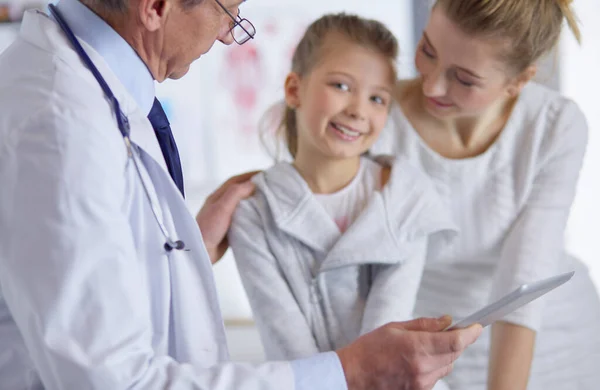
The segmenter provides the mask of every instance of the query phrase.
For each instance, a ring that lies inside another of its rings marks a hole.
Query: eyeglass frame
[[[247,42],[251,39],[253,39],[256,34],[256,28],[249,20],[245,18],[241,18],[239,12],[237,16],[233,16],[233,14],[227,10],[225,6],[218,0],[214,0],[226,14],[231,18],[234,23],[232,27],[229,29],[229,33],[231,33],[233,39],[238,45],[242,45]],[[235,37],[233,31],[236,26],[238,26],[247,34],[248,38],[240,43]],[[245,28],[240,24],[245,20],[251,26],[254,31],[252,34]]]

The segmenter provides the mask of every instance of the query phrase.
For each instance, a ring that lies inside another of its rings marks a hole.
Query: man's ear
[[[518,96],[525,85],[534,78],[537,72],[537,65],[530,65],[513,80],[508,87],[507,91],[510,97],[514,97]]]
[[[290,72],[286,78],[284,86],[285,98],[286,103],[289,108],[295,109],[300,107],[300,90],[301,80],[299,75],[294,72]]]
[[[139,0],[138,3],[137,9],[141,23],[145,26],[148,31],[155,31],[164,25],[164,21],[175,5],[174,2],[179,0]]]

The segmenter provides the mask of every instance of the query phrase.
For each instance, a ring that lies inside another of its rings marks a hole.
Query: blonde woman
[[[405,157],[430,176],[462,234],[435,262],[427,261],[417,299],[416,314],[429,316],[448,312],[457,317],[465,316],[523,283],[533,281],[568,270],[577,270],[573,280],[546,297],[509,315],[486,331],[479,341],[458,360],[448,382],[451,388],[459,390],[542,390],[590,390],[600,388],[600,301],[585,266],[565,253],[563,236],[587,142],[588,130],[584,116],[576,104],[563,96],[531,81],[536,73],[536,61],[555,47],[565,21],[579,40],[579,32],[569,0],[437,0],[417,49],[415,62],[419,78],[400,82],[396,92],[398,106],[392,109],[390,130],[373,150]]]

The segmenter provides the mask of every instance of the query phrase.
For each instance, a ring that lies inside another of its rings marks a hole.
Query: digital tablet
[[[574,271],[532,283],[524,284],[519,287],[514,291],[495,302],[465,318],[454,322],[446,330],[465,328],[477,323],[485,327],[502,318],[508,314],[528,303],[534,300],[563,284],[572,278]]]

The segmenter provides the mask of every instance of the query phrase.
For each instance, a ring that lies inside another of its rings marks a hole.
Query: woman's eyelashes
[[[474,83],[464,80],[457,75],[455,75],[455,79],[462,85],[466,87],[471,87],[475,84]]]
[[[454,71],[454,79],[461,85],[466,87],[470,87],[474,86],[474,83],[463,78],[459,76]],[[431,52],[429,50],[424,42],[421,46],[421,52],[427,57],[431,59],[435,59],[435,55]]]
[[[454,78],[457,82],[463,86],[468,87],[472,87],[477,84],[474,82],[470,76],[464,74],[465,72],[459,69],[454,69],[452,73]]]
[[[435,57],[435,55],[431,52],[429,48],[427,48],[426,43],[423,43],[421,46],[421,50],[423,54],[427,57],[431,59],[434,59]]]

